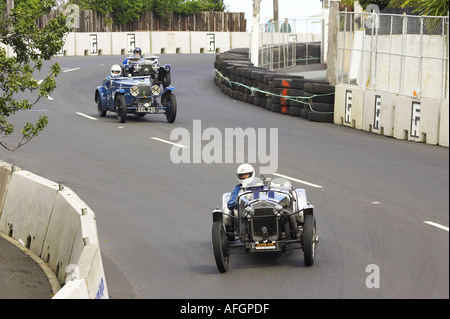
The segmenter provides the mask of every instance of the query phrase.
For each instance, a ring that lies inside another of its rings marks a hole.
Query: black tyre
[[[311,97],[312,102],[316,103],[320,103],[333,104],[335,99],[334,94],[324,93],[329,95],[324,95],[320,93],[316,93],[304,92],[304,97]]]
[[[314,215],[310,214],[305,217],[303,228],[302,242],[303,246],[304,258],[304,262],[306,267],[312,266],[314,263],[317,240],[316,227],[316,223]]]
[[[163,78],[163,87],[165,88],[171,85],[171,73],[169,72],[165,72],[165,74]]]
[[[127,116],[127,107],[125,97],[123,94],[118,94],[115,99],[115,102],[117,117],[120,123],[125,123]]]
[[[334,114],[332,113],[326,113],[310,112],[308,118],[311,121],[315,122],[334,123]]]
[[[167,107],[166,114],[167,121],[168,123],[172,123],[175,121],[177,112],[177,103],[175,95],[169,92],[164,93],[161,99],[161,104],[165,107]]]
[[[297,117],[301,117],[301,114],[302,108],[296,107],[292,107],[292,105],[289,109],[289,115],[292,116]]]
[[[102,106],[101,101],[100,95],[99,97],[97,93],[96,102],[97,100],[97,105],[98,115],[101,117],[105,117],[107,112]]]
[[[212,241],[215,261],[219,271],[223,273],[228,271],[229,261],[228,242],[224,226],[222,221],[214,221],[212,227]]]
[[[300,113],[301,118],[306,119],[308,119],[310,111],[309,107],[308,105],[304,106],[307,108],[303,108]]]

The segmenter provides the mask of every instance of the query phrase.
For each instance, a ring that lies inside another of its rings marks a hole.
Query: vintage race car
[[[171,85],[171,64],[159,65],[159,57],[155,55],[145,55],[141,57],[137,55],[132,55],[127,58],[128,63],[123,66],[122,74],[125,76],[143,76],[150,75],[154,81],[160,84],[165,88]]]
[[[231,194],[226,192],[222,197],[222,209],[218,208],[212,212],[213,217],[212,236],[212,244],[216,265],[221,273],[228,271],[230,253],[243,253],[284,251],[292,249],[303,249],[305,267],[314,265],[316,247],[319,241],[316,229],[316,221],[313,212],[314,207],[307,202],[305,189],[293,189],[290,182],[286,179],[280,178],[273,179],[261,177],[263,179],[257,178],[246,188],[240,192],[237,199],[238,207],[234,210],[228,210],[227,203]]]
[[[140,59],[134,59],[128,68],[122,67],[121,73],[117,76],[109,76],[103,81],[102,85],[96,88],[95,93],[95,101],[97,105],[98,113],[100,117],[105,117],[108,111],[116,113],[120,123],[125,123],[128,114],[134,114],[137,116],[142,117],[148,114],[162,114],[166,115],[167,121],[172,124],[175,120],[177,111],[177,104],[174,89],[171,85],[170,70],[170,65],[160,66],[157,59],[150,60],[145,57]]]

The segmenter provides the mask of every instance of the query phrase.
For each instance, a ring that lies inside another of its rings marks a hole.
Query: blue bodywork
[[[168,122],[174,122],[176,113],[176,101],[173,95],[174,88],[167,83],[160,80],[161,74],[165,75],[170,72],[170,66],[167,65],[160,68],[160,72],[149,72],[152,74],[139,76],[132,76],[136,73],[125,76],[109,76],[103,81],[102,85],[97,87],[95,91],[95,101],[97,105],[99,116],[104,117],[107,111],[116,113],[121,123],[125,122],[126,114],[131,113],[141,117],[147,114],[166,114]],[[126,113],[122,112],[121,103],[126,103]]]

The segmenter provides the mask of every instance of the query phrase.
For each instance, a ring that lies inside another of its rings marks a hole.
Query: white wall
[[[218,53],[227,51],[234,48],[250,47],[250,34],[245,32],[153,32],[137,32],[109,32],[87,33],[71,33],[67,35],[64,47],[59,55],[64,56],[110,55],[125,55],[130,54],[135,46],[141,47],[143,53],[160,54],[166,53],[169,54],[180,53],[178,54],[195,53]]]

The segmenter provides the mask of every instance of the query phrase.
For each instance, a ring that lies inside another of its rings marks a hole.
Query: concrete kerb
[[[0,231],[29,255],[43,267],[45,274],[50,271],[53,275],[48,276],[56,293],[55,298],[109,298],[104,273],[98,241],[95,215],[83,201],[70,189],[29,172],[13,168],[7,163],[1,161],[0,170],[1,191],[0,196]],[[69,282],[83,280],[85,284],[65,284]],[[82,289],[82,291],[73,291],[73,289]],[[57,286],[54,280],[62,286]]]

